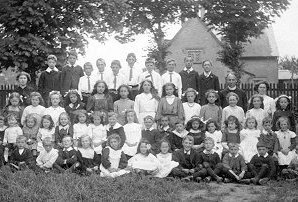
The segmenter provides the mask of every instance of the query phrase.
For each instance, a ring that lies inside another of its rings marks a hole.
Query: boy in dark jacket
[[[80,78],[81,77],[85,75],[81,66],[75,64],[77,59],[77,54],[75,51],[71,51],[69,54],[68,59],[69,64],[63,67],[61,74],[61,93],[64,97],[68,91],[72,89],[78,89],[78,85]]]
[[[268,149],[264,143],[260,142],[259,141],[257,145],[258,153],[259,154],[254,155],[249,164],[248,165],[249,174],[248,176],[252,178],[243,181],[247,182],[246,183],[250,182],[256,184],[265,184],[271,179],[275,178],[276,168],[273,158],[268,154]]]
[[[63,149],[59,150],[57,159],[53,166],[53,168],[57,169],[58,171],[62,173],[66,171],[74,171],[77,166],[78,168],[77,153],[72,146],[73,143],[72,138],[73,137],[68,136],[64,136],[62,139],[62,141]]]
[[[173,160],[179,163],[179,166],[173,169],[171,173],[171,176],[179,178],[184,181],[188,182],[196,178],[198,172],[201,168],[201,167],[199,163],[199,158],[198,153],[193,150],[192,147],[194,143],[194,138],[188,135],[183,138],[183,148],[178,150],[173,153]]]
[[[54,55],[49,55],[47,58],[47,60],[48,68],[44,71],[41,73],[38,84],[38,90],[47,104],[48,101],[49,93],[52,91],[60,91],[60,81],[61,73],[56,67],[57,57]]]
[[[213,151],[214,145],[214,141],[211,137],[207,137],[204,141],[204,147],[205,149],[201,152],[199,154],[199,164],[203,167],[200,171],[196,173],[195,178],[196,176],[196,181],[199,181],[203,179],[207,182],[210,182],[212,178],[218,182],[220,182],[223,180],[221,176],[220,178],[218,175],[222,170],[222,166],[219,155],[215,152]]]
[[[26,147],[27,138],[25,136],[21,135],[17,137],[16,142],[17,148],[13,150],[10,157],[9,164],[11,168],[13,171],[22,170],[28,168],[33,168],[34,162],[33,156],[32,155],[31,150],[30,150],[24,147]]]

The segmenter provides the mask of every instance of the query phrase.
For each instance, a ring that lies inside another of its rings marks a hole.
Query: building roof
[[[245,50],[242,57],[278,57],[279,55],[277,46],[274,35],[272,26],[269,26],[269,27],[263,30],[263,34],[256,38],[252,38],[251,41],[251,43],[249,43],[245,46]]]
[[[272,26],[269,26],[269,27],[263,30],[263,34],[256,38],[250,39],[251,43],[248,43],[246,47],[245,45],[245,50],[242,57],[278,57],[279,55],[277,46],[274,35]],[[182,32],[182,30],[189,26],[194,26],[198,23],[202,24],[205,28],[220,46],[222,44],[218,36],[212,32],[211,28],[210,28],[199,18],[193,18],[188,20],[183,24],[181,28],[176,34],[171,41],[171,42],[175,41]]]

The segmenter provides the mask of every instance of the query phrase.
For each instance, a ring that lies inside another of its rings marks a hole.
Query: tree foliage
[[[298,74],[298,58],[294,56],[290,57],[289,56],[285,56],[285,57],[280,58],[279,63],[280,66],[282,66],[282,68],[290,71],[295,74]]]
[[[263,29],[273,22],[274,17],[280,16],[283,11],[286,10],[289,4],[289,0],[257,0],[259,1],[251,0],[206,0],[203,4],[208,11],[204,17],[205,21],[210,25],[212,25],[217,32],[222,36],[222,40],[224,44],[222,51],[219,52],[219,57],[218,59],[236,73],[237,77],[240,78],[242,73],[243,65],[239,60],[243,52],[245,43],[250,42],[251,37],[257,37],[261,34]]]
[[[87,43],[86,36],[91,37],[101,41],[105,40],[108,34],[122,29],[122,22],[123,16],[126,11],[127,7],[124,0],[44,0],[0,0],[0,61],[2,67],[17,66],[22,69],[28,68],[27,71],[33,71],[44,65],[45,58],[49,54],[55,54],[63,61],[66,55],[66,51],[71,48],[76,49],[84,54],[84,48]]]
[[[170,24],[179,23],[185,21],[189,17],[196,17],[197,15],[196,9],[198,8],[198,4],[194,3],[196,1],[178,0],[129,0],[126,2],[129,6],[129,11],[125,17],[124,25],[127,29],[121,35],[127,36],[131,36],[136,34],[151,33],[153,41],[152,47],[149,48],[149,55],[157,60],[159,68],[163,68],[164,64],[164,60],[167,54],[167,50],[168,44],[165,40],[165,34],[166,30]]]

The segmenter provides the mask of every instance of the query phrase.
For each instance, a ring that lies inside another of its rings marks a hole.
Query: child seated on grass
[[[243,179],[245,172],[246,174],[247,168],[244,158],[239,153],[239,145],[236,143],[229,143],[229,152],[225,154],[222,161],[223,165],[223,173],[225,176],[224,182],[227,183],[232,181],[234,182],[238,182],[242,179]]]
[[[21,135],[16,138],[16,149],[12,151],[11,156],[9,162],[10,166],[13,171],[22,170],[28,168],[32,168],[33,162],[34,161],[33,158],[31,150],[27,148],[26,147],[27,138],[25,136]]]
[[[121,140],[120,136],[117,134],[113,134],[111,135],[110,135],[107,141],[107,146],[103,149],[102,154],[100,169],[101,171],[100,176],[103,177],[109,177],[113,178],[129,173],[129,171],[124,169],[127,167],[127,160],[126,156],[122,150],[120,146]]]
[[[298,177],[298,145],[296,145],[295,154],[290,163],[288,167],[288,168],[282,170],[282,176],[287,179],[297,179]]]
[[[37,170],[39,171],[43,171],[48,172],[52,169],[53,165],[57,159],[58,157],[58,152],[57,150],[53,148],[53,144],[52,139],[51,137],[45,137],[42,141],[43,146],[44,150],[42,150],[36,160]]]
[[[197,173],[200,168],[198,156],[198,153],[192,148],[194,144],[194,139],[192,136],[188,135],[184,137],[182,142],[183,148],[175,151],[173,155],[173,160],[179,163],[179,165],[172,170],[171,175],[172,176],[176,178],[181,178],[181,180],[188,182],[194,179],[194,177]]]
[[[280,145],[279,146],[279,141],[275,132],[272,131],[272,119],[269,117],[265,117],[262,122],[263,128],[260,135],[259,141],[264,143],[267,146],[268,150],[268,154],[273,157],[276,162],[278,158],[277,153],[279,149]]]
[[[157,154],[157,159],[159,160],[161,167],[159,171],[155,176],[156,177],[162,178],[166,177],[171,173],[172,169],[178,166],[180,164],[177,162],[172,160],[172,154],[170,151],[171,146],[168,140],[164,139],[165,140],[161,140],[160,149],[161,153]]]
[[[128,167],[127,169],[132,171],[134,173],[138,174],[142,176],[146,175],[150,175],[155,176],[158,172],[160,169],[160,165],[158,160],[151,152],[151,146],[148,140],[142,138],[138,146],[137,152],[138,153],[128,160]]]
[[[272,157],[268,155],[268,148],[261,142],[260,141],[257,145],[258,154],[254,155],[249,164],[248,163],[248,168],[249,172],[247,176],[248,178],[250,177],[252,178],[248,179],[242,180],[243,182],[248,183],[261,184],[261,185],[265,184],[271,179],[275,178],[276,169],[274,161]]]
[[[71,172],[73,172],[78,165],[77,157],[77,153],[75,149],[74,151],[73,144],[73,140],[71,136],[70,136],[67,135],[62,138],[62,149],[60,149],[58,153],[58,157],[56,161],[53,166],[54,168],[58,170],[58,172],[62,173],[66,171]]]
[[[80,140],[80,146],[78,150],[77,157],[80,164],[79,168],[82,173],[83,174],[99,173],[99,166],[101,162],[100,156],[97,154],[96,153],[92,147],[92,143],[91,138],[89,135],[83,135]]]
[[[199,154],[198,159],[198,163],[202,165],[202,169],[195,174],[194,175],[195,178],[197,182],[201,181],[203,178],[205,182],[210,182],[212,178],[218,182],[222,182],[223,178],[217,175],[222,171],[222,165],[218,154],[214,151],[213,150],[214,146],[214,142],[213,138],[210,137],[206,137],[204,141],[204,147],[205,149],[201,152]]]

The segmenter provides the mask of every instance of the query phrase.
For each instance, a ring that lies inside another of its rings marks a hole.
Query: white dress
[[[240,144],[240,153],[243,157],[246,163],[249,163],[253,156],[258,153],[257,148],[258,139],[260,136],[260,130],[256,129],[244,129],[240,131],[240,139],[242,140]]]
[[[174,168],[178,166],[180,164],[177,162],[172,160],[172,153],[170,153],[164,154],[160,153],[158,154],[157,155],[157,159],[159,160],[160,166],[159,172],[154,176],[156,177],[163,178],[168,176],[172,170]]]
[[[107,132],[105,127],[101,124],[97,126],[93,125],[95,124],[90,124],[88,128],[88,135],[91,137],[93,145],[94,150],[97,154],[101,154],[102,152],[102,144],[95,146],[95,144],[97,144],[101,142],[103,142],[107,140]]]
[[[221,131],[217,130],[213,133],[209,133],[211,132],[206,131],[205,136],[207,137],[211,137],[214,141],[214,152],[216,152],[219,156],[221,159],[222,155],[223,147],[221,141],[222,143],[222,137],[223,135]]]
[[[141,124],[133,123],[127,123],[127,124],[123,126],[126,137],[126,141],[123,146],[123,148],[122,148],[124,153],[130,156],[134,156],[137,152],[137,150],[138,144],[142,137],[141,133],[142,129],[142,128]],[[125,143],[133,144],[137,143],[136,144],[135,146],[129,146]]]
[[[26,107],[23,112],[21,120],[21,124],[24,125],[25,119],[28,114],[38,114],[41,118],[44,114],[44,112],[46,108],[40,105],[39,105],[35,107],[31,105],[30,105]]]
[[[37,151],[39,152],[44,151],[43,145],[42,142],[45,138],[50,137],[52,140],[53,143],[55,141],[54,136],[55,130],[54,126],[51,130],[43,128],[40,128],[38,132],[37,137],[41,139],[41,141],[38,141],[37,144]]]
[[[262,130],[263,126],[262,128],[262,122],[264,118],[268,116],[268,113],[263,109],[261,108],[257,109],[253,108],[249,110],[246,113],[246,119],[250,117],[255,117],[257,121],[257,125],[258,123],[257,128],[260,130]]]
[[[153,154],[149,153],[147,156],[140,153],[137,154],[128,160],[128,166],[133,168],[134,169],[140,169],[148,171],[153,171],[157,169],[160,169],[160,164],[158,160]]]
[[[191,120],[192,115],[193,116],[199,116],[200,114],[201,106],[197,103],[193,103],[191,104],[187,102],[186,102],[182,104],[183,106],[184,111],[185,115],[185,124],[190,120]]]
[[[22,129],[18,126],[13,126],[15,127],[10,127],[6,128],[4,132],[3,143],[14,143],[15,145],[16,141],[17,136],[22,135],[23,135],[23,133]]]
[[[296,136],[296,134],[292,131],[288,130],[286,131],[282,131],[280,130],[275,132],[279,141],[281,149],[285,149],[290,147],[291,145],[291,138],[295,138]],[[295,150],[291,150],[293,151],[289,151],[289,152],[287,155],[283,154],[280,150],[278,153],[278,159],[279,165],[289,165],[291,161],[295,154]]]
[[[51,106],[47,108],[44,111],[44,115],[50,115],[52,118],[55,125],[56,126],[60,125],[59,124],[59,117],[62,112],[65,112],[65,109],[59,106],[54,108],[54,107]]]
[[[263,100],[264,108],[265,112],[266,112],[272,116],[273,114],[276,110],[275,103],[274,99],[266,95],[263,95]]]
[[[234,107],[228,106],[224,108],[222,114],[222,125],[224,125],[224,121],[231,115],[235,116],[239,121],[243,126],[244,121],[244,117],[245,117],[244,111],[241,107],[237,106]]]
[[[155,118],[158,106],[158,101],[154,98],[153,98],[151,93],[148,94],[142,93],[138,95],[137,95],[135,99],[134,105],[134,109],[136,113],[139,122],[144,128],[144,117],[148,116],[149,115]]]
[[[80,139],[83,135],[88,135],[88,128],[87,124],[83,123],[85,124],[79,123],[77,123],[73,125],[73,129],[74,133],[73,135],[73,139],[76,140]]]
[[[115,150],[108,146],[107,148],[109,149],[109,161],[111,164],[111,168],[115,168],[115,169],[119,168],[119,165],[121,157],[122,149],[116,150]],[[130,172],[127,170],[122,169],[116,172],[112,172],[112,173],[101,164],[100,167],[101,172],[100,175],[102,177],[110,177],[114,178],[125,174]]]

